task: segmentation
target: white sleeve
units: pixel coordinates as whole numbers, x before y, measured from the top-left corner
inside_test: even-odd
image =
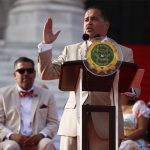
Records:
[[[149,118],[150,116],[150,110],[147,105],[146,105],[144,101],[140,100],[138,100],[134,105],[132,109],[133,113],[134,114],[138,117],[143,116],[147,118]]]
[[[38,44],[38,51],[39,53],[52,49],[52,44],[43,44],[42,42]]]
[[[9,137],[14,133],[12,132],[6,135],[7,140],[8,138],[9,140]]]

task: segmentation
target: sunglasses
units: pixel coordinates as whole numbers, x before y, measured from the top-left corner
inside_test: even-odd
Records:
[[[29,74],[31,74],[35,72],[34,68],[20,68],[22,69],[18,69],[14,72],[18,72],[20,74],[24,74],[25,72]]]

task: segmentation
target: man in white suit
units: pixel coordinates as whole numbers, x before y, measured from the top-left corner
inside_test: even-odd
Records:
[[[38,45],[39,51],[38,65],[40,73],[42,79],[47,80],[58,79],[60,75],[60,66],[65,62],[63,61],[81,60],[81,51],[85,50],[86,45],[85,42],[69,45],[65,47],[63,52],[56,60],[52,61],[52,43],[56,40],[58,35],[59,35],[60,31],[53,33],[52,28],[52,20],[50,17],[45,24],[43,32],[43,42]],[[60,150],[77,150],[77,118],[76,105],[75,94],[74,92],[70,92],[69,98],[65,106],[64,112],[61,120],[58,133],[61,137]],[[109,150],[109,131],[108,114],[104,113],[96,113],[93,115],[91,115],[91,119],[89,119],[89,150]],[[96,7],[92,7],[85,11],[84,20],[84,33],[88,34],[89,38],[88,43],[92,42],[95,36],[95,35],[99,34],[101,39],[104,40],[110,39],[106,36],[110,25],[109,21],[105,15],[102,10]],[[83,101],[87,104],[100,105],[104,105],[111,106],[110,94],[109,92],[83,92]],[[129,62],[133,62],[133,55],[132,50],[128,48],[118,44],[121,48],[123,55],[123,61]],[[122,114],[120,106],[119,107],[119,139],[123,139],[123,127]]]
[[[50,91],[33,85],[36,76],[36,72],[34,68],[34,61],[26,57],[20,57],[15,61],[14,66],[14,71],[13,75],[16,81],[16,85],[11,85],[0,89],[0,139],[1,141],[0,146],[2,150],[55,150],[55,147],[51,139],[56,135],[58,129],[59,123],[57,114],[55,101],[53,96]]]

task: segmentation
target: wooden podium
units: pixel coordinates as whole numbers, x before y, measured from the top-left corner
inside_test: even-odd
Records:
[[[115,114],[116,114],[115,110],[115,106],[107,106],[83,105],[82,91],[95,91],[106,92],[110,92],[115,77],[115,73],[109,76],[100,77],[102,76],[96,76],[88,71],[85,67],[81,59],[76,61],[68,61],[64,63],[61,67],[61,73],[59,83],[59,89],[63,91],[75,91],[76,95],[77,113],[77,125],[78,129],[77,133],[78,143],[78,150],[88,150],[88,137],[86,129],[87,122],[86,121],[89,113],[94,112],[108,112],[109,114],[109,149],[112,150],[116,150],[116,142],[115,118],[116,120]],[[120,68],[119,79],[119,87],[118,92],[120,93],[128,91],[129,88],[136,73],[138,69],[137,65],[133,63],[122,62],[122,64]]]

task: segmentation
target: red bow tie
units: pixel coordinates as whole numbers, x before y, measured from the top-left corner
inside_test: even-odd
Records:
[[[28,96],[33,97],[34,95],[34,91],[32,90],[28,92],[23,91],[19,91],[19,95],[20,97],[24,97]]]

